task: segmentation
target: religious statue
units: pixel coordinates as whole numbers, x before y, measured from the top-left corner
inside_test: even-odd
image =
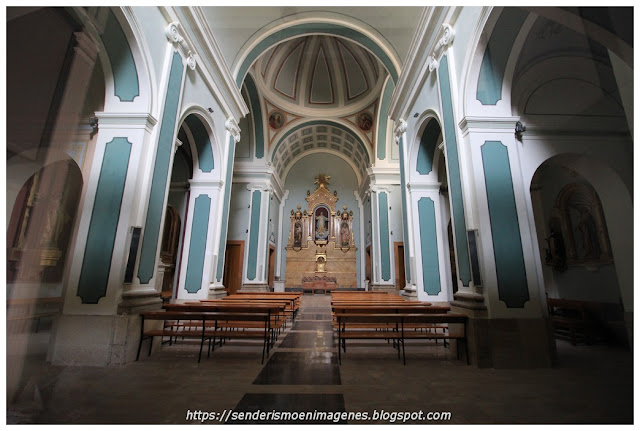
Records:
[[[320,207],[315,210],[315,240],[326,240],[329,235],[329,216],[328,211],[325,207]]]
[[[326,261],[324,257],[323,256],[319,256],[317,259],[317,265],[316,272],[326,272],[325,267]]]
[[[579,217],[578,228],[582,237],[582,244],[584,252],[584,258],[598,258],[600,255],[600,247],[598,242],[596,226],[590,211],[588,207],[579,207],[580,214]]]
[[[349,226],[347,222],[342,222],[340,232],[341,246],[349,246]]]
[[[302,245],[302,225],[300,222],[296,222],[294,228],[294,247],[301,247]]]

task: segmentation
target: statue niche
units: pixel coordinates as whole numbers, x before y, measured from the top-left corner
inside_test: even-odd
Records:
[[[299,204],[296,211],[291,210],[291,223],[289,239],[286,247],[287,257],[285,280],[285,287],[303,287],[328,290],[338,287],[356,287],[355,246],[352,226],[354,213],[344,206],[342,211],[336,211],[336,204],[339,199],[337,191],[331,192],[327,187],[331,178],[323,173],[315,177],[316,190],[312,193],[309,189],[305,199],[308,204],[308,209],[303,210]]]

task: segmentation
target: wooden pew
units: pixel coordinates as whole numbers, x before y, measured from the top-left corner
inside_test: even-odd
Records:
[[[223,301],[220,300],[216,301],[184,302],[164,304],[163,308],[168,311],[191,312],[225,312],[248,313],[268,313],[270,321],[270,335],[272,340],[271,344],[273,345],[278,335],[285,326],[286,320],[286,316],[285,312],[286,302],[243,302]],[[168,321],[166,326],[173,326],[187,328],[192,328],[199,325],[199,323],[174,321]],[[236,328],[250,329],[255,328],[256,324],[248,321],[235,323],[230,324]]]
[[[547,298],[547,304],[550,318],[554,326],[554,329],[557,335],[563,335],[563,331],[567,331],[572,345],[575,345],[579,337],[583,339],[586,344],[590,344],[595,340],[597,336],[605,333],[605,329],[603,324],[600,319],[603,315],[603,304],[595,302],[552,298]]]
[[[46,317],[53,317],[57,315],[61,312],[63,301],[63,297],[40,297],[38,298],[19,298],[7,299],[7,322],[16,322],[34,319],[36,322],[35,332],[37,333],[39,328],[40,319]]]
[[[247,312],[249,313],[223,311],[219,312],[154,311],[141,313],[141,331],[136,360],[139,359],[142,343],[146,339],[151,339],[148,353],[150,356],[153,336],[183,336],[201,339],[198,360],[198,364],[201,360],[202,352],[205,341],[209,341],[208,357],[212,350],[211,345],[215,348],[216,338],[263,339],[262,363],[264,363],[265,354],[269,357],[270,341],[270,330],[271,317],[269,313],[257,312]],[[145,329],[145,321],[177,321],[184,320],[201,322],[200,326],[198,331],[186,331],[164,326],[158,329]],[[244,322],[261,322],[260,330],[240,331],[234,331],[233,322],[240,324]],[[206,323],[214,323],[209,325]]]
[[[384,314],[370,313],[366,314],[348,313],[335,313],[338,323],[338,341],[339,363],[341,365],[341,351],[346,352],[346,339],[393,340],[397,342],[398,357],[402,348],[403,363],[406,364],[405,339],[456,339],[458,344],[457,357],[460,358],[459,342],[462,341],[465,347],[465,354],[467,358],[467,364],[469,364],[469,358],[467,348],[467,330],[466,325],[467,319],[466,315],[452,313],[440,314],[434,314],[392,313]],[[410,331],[406,330],[408,325],[447,325],[447,331],[442,333]],[[380,330],[364,329],[349,329],[349,324],[367,324],[371,328],[380,328]],[[451,324],[462,324],[462,332],[451,330]]]
[[[287,293],[279,292],[273,293],[269,292],[265,293],[257,293],[245,292],[247,293],[229,295],[221,299],[225,301],[234,300],[257,301],[281,301],[285,300],[290,302],[289,310],[292,316],[292,320],[294,321],[300,306],[300,300],[301,294],[297,293]]]

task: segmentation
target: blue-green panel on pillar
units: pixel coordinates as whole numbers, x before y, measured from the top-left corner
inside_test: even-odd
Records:
[[[471,273],[466,230],[465,212],[463,198],[458,150],[450,83],[447,55],[441,58],[439,71],[440,91],[443,111],[444,133],[447,169],[449,174],[449,185],[456,250],[456,255],[459,271],[458,275],[464,286],[469,286],[471,279]]]
[[[174,145],[174,135],[183,71],[182,59],[179,53],[175,52],[172,60],[162,122],[159,135],[158,145],[152,178],[152,182],[145,224],[138,275],[141,284],[148,284],[152,277],[155,269],[155,260],[160,231],[160,226],[163,213],[165,209],[165,194],[167,182],[169,175],[169,164]]]
[[[476,98],[484,105],[495,105],[501,98],[503,81],[507,63],[515,40],[523,25],[528,15],[528,11],[515,7],[510,7],[504,9],[498,19],[487,44],[481,65],[478,81]]]
[[[245,83],[251,104],[251,111],[253,119],[255,142],[255,156],[259,159],[264,157],[264,135],[263,128],[261,107],[257,89],[251,75],[246,75]]]
[[[206,247],[211,200],[208,195],[200,195],[195,200],[195,204],[194,208],[187,269],[185,283],[185,290],[190,293],[196,293],[201,289]]]
[[[427,175],[433,170],[433,163],[437,141],[441,133],[441,129],[436,119],[431,119],[425,128],[420,139],[420,144],[417,157],[416,169],[420,175]]]
[[[253,280],[256,278],[258,243],[258,237],[260,226],[261,191],[255,189],[252,195],[250,227],[249,249],[248,253],[247,276],[248,280]]]
[[[380,234],[381,260],[381,272],[382,280],[387,281],[391,280],[389,241],[389,229],[388,206],[388,198],[386,192],[381,192],[378,194],[379,206]]]
[[[481,148],[493,244],[499,295],[500,300],[504,301],[509,308],[517,308],[524,307],[525,302],[529,300],[529,296],[523,252],[511,171],[509,161],[508,150],[500,141],[486,141]]]
[[[125,137],[117,137],[106,145],[98,182],[94,204],[89,227],[77,294],[85,304],[97,304],[100,298],[105,296],[107,288],[118,223],[132,144]]]
[[[184,120],[191,132],[198,152],[198,163],[199,167],[202,172],[211,172],[214,168],[214,162],[212,146],[209,138],[209,134],[207,130],[204,126],[201,120],[194,115],[190,115]]]
[[[412,281],[411,274],[411,268],[409,248],[409,241],[407,217],[407,211],[408,211],[406,199],[406,185],[404,159],[403,145],[403,140],[401,137],[399,141],[400,167],[401,185],[403,224],[404,244],[404,251],[405,259],[404,257],[406,280],[410,282]]]
[[[377,158],[381,160],[385,159],[386,155],[388,115],[388,110],[395,86],[392,80],[388,79],[386,84],[384,90],[381,102],[379,120],[379,125],[376,144],[377,148]]]
[[[218,262],[216,272],[216,278],[218,282],[222,281],[227,238],[229,212],[231,193],[231,188],[233,172],[233,168],[235,145],[235,141],[233,137],[230,137],[229,142],[229,148],[227,164],[227,171],[225,180],[223,208],[221,232],[218,256]]]
[[[420,232],[423,283],[424,291],[431,295],[437,295],[441,290],[439,269],[438,248],[436,224],[435,205],[432,199],[423,197],[418,202],[418,208]]]
[[[127,38],[114,14],[109,12],[104,31],[101,36],[112,69],[114,93],[122,102],[129,102],[133,101],[135,97],[139,95],[139,84],[136,66]]]

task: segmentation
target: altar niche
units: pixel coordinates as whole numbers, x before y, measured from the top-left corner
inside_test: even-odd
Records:
[[[291,210],[291,222],[290,233],[286,249],[287,255],[285,277],[285,287],[298,287],[328,290],[340,287],[357,287],[356,276],[356,250],[353,234],[353,212],[345,206],[340,210],[336,210],[336,204],[339,199],[337,191],[330,192],[327,187],[330,177],[320,173],[315,179],[317,187],[313,193],[308,189],[306,199],[308,207],[303,210],[299,204],[296,210]]]

